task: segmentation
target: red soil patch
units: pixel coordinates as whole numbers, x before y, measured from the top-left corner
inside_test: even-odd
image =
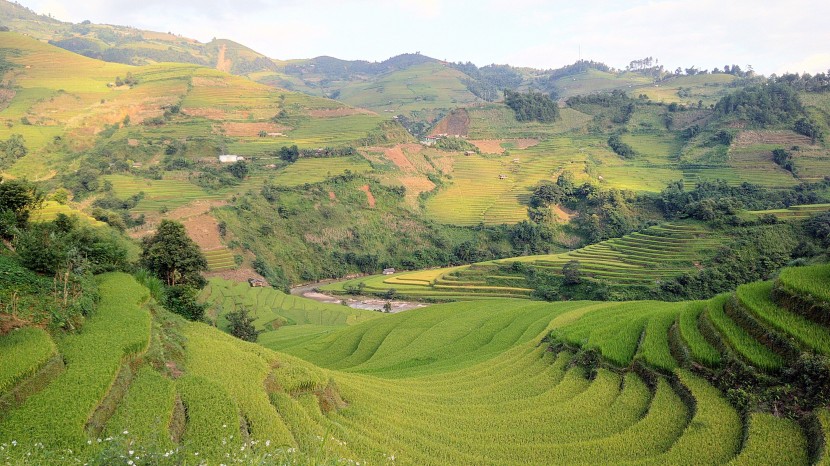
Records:
[[[403,171],[410,172],[416,171],[416,167],[412,163],[405,155],[404,150],[409,153],[418,153],[423,147],[419,144],[406,144],[404,145],[397,145],[391,148],[368,148],[368,150],[383,152],[385,157],[390,160]]]
[[[329,199],[333,201],[337,199],[336,196],[336,194],[332,191],[328,191]]]
[[[189,237],[198,244],[201,249],[206,250],[219,249],[224,247],[221,240],[218,229],[218,223],[213,216],[206,214],[192,217],[182,222],[186,229]]]
[[[501,144],[507,142],[511,143],[517,149],[526,149],[538,145],[539,141],[538,139],[524,138],[526,139],[513,139],[507,140],[503,139],[475,140],[468,141],[478,147],[483,153],[492,154],[499,154],[503,153],[505,149]]]
[[[552,212],[561,220],[565,223],[569,222],[577,216],[577,212],[571,210],[559,205],[553,205],[551,208]]]
[[[324,118],[348,116],[362,114],[374,115],[377,114],[365,109],[345,107],[340,108],[330,109],[316,109],[307,111],[309,116],[317,118]]]
[[[502,140],[472,140],[468,142],[470,142],[481,150],[481,152],[489,154],[501,154],[505,149],[501,146]]]
[[[286,126],[270,123],[263,122],[257,123],[236,123],[228,122],[214,128],[214,132],[216,132],[216,128],[222,128],[225,135],[233,137],[257,137],[261,131],[265,131],[270,136],[275,136],[293,129]]]
[[[468,112],[464,109],[456,109],[438,123],[431,133],[431,135],[439,135],[444,134],[454,136],[467,136],[469,131],[470,119]]]
[[[813,144],[810,138],[791,131],[763,131],[748,130],[741,131],[735,139],[734,144],[737,147],[746,147],[754,145],[779,145],[788,148],[792,146],[808,146]]]
[[[360,190],[365,192],[367,196],[367,198],[368,204],[370,208],[374,208],[376,204],[376,202],[375,198],[371,192],[370,190],[370,186],[369,185],[365,185],[360,187]]]
[[[515,145],[517,149],[526,149],[538,145],[540,141],[538,139],[528,138],[520,139],[511,140]]]

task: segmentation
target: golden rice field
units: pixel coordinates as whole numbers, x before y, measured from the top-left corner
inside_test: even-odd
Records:
[[[780,299],[773,291],[825,300],[828,294],[813,286],[828,274],[827,266],[786,269],[778,283],[763,282],[739,288],[736,293],[704,302],[577,302],[547,303],[505,299],[437,305],[394,315],[367,314],[336,305],[312,307],[273,290],[214,280],[205,297],[225,311],[246,305],[256,310],[257,326],[264,328],[275,319],[284,323],[269,333],[289,332],[290,336],[265,340],[263,346],[239,341],[207,325],[187,322],[154,310],[146,290],[126,274],[100,276],[101,304],[79,334],[53,341],[43,330],[20,331],[0,336],[0,410],[0,459],[13,464],[130,461],[139,464],[245,463],[386,464],[605,464],[623,461],[640,464],[808,464],[827,460],[825,450],[807,447],[830,433],[826,408],[817,410],[815,432],[785,417],[752,410],[744,417],[701,373],[735,360],[773,375],[794,361],[784,348],[772,347],[758,335],[778,332],[788,336],[799,349],[830,355],[830,330]],[[604,362],[594,371],[572,362],[576,351],[595,350]],[[56,353],[62,357],[64,369],[48,369]]]

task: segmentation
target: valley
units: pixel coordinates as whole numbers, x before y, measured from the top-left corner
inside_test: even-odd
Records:
[[[378,61],[333,58],[274,59],[229,39],[200,40],[127,26],[61,20],[0,0],[0,463],[17,466],[62,464],[191,465],[250,464],[344,465],[637,464],[825,465],[830,463],[830,84],[827,73],[763,75],[742,67],[667,69],[649,56],[619,68],[583,58],[555,69],[438,60],[417,51]]]

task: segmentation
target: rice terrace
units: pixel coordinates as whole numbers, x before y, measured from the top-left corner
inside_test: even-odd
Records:
[[[830,67],[825,2],[766,5],[741,0],[718,8],[696,2],[519,2],[329,2],[236,4],[0,1],[0,465],[664,465],[830,465]]]

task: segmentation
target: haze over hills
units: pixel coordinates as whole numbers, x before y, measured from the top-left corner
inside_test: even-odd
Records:
[[[611,464],[827,464],[830,459],[830,153],[830,75],[760,76],[735,64],[712,70],[667,70],[651,57],[634,60],[622,71],[588,59],[552,70],[450,63],[413,52],[374,63],[326,57],[280,62],[230,40],[199,41],[122,26],[62,22],[0,0],[0,60],[0,464]]]

